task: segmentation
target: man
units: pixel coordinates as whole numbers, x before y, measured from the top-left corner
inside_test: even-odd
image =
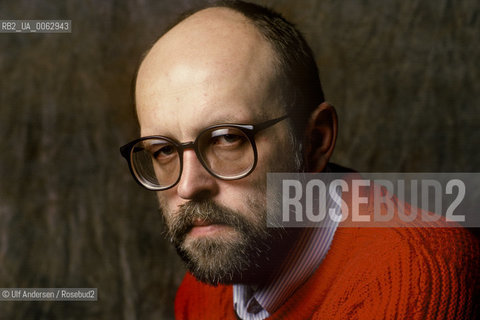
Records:
[[[169,237],[187,266],[188,272],[177,294],[174,313],[178,319],[262,319],[269,318],[296,319],[429,319],[471,319],[476,311],[472,297],[478,290],[478,244],[463,229],[415,230],[340,228],[333,222],[320,228],[295,229],[267,228],[266,172],[336,171],[345,169],[328,163],[334,148],[337,131],[336,112],[324,99],[316,66],[310,49],[296,29],[277,14],[259,6],[238,1],[214,3],[183,18],[154,44],[139,67],[136,83],[136,107],[142,137],[122,147],[122,154],[128,159],[132,175],[146,188],[156,191],[168,230]]]

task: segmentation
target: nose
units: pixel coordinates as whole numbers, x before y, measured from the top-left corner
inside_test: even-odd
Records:
[[[183,154],[183,169],[181,177],[177,187],[177,195],[183,199],[187,200],[210,197],[217,193],[218,190],[217,179],[210,174],[208,172],[199,161],[194,150],[186,149]]]

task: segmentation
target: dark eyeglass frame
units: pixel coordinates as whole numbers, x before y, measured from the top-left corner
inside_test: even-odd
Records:
[[[259,132],[268,128],[289,117],[289,115],[284,115],[284,116],[253,125],[249,124],[241,124],[227,123],[210,126],[202,130],[197,136],[195,141],[179,142],[169,137],[157,135],[141,137],[128,143],[120,148],[120,152],[127,162],[131,173],[137,183],[149,190],[156,191],[161,191],[169,189],[177,185],[181,178],[183,171],[183,154],[185,149],[193,149],[198,159],[204,168],[214,177],[224,180],[236,180],[241,179],[249,175],[255,169],[258,158],[257,149],[254,137]],[[229,177],[224,177],[213,172],[208,166],[203,158],[199,148],[199,138],[207,131],[223,127],[228,127],[235,128],[243,132],[249,140],[253,150],[254,156],[253,164],[250,170],[237,176]],[[133,152],[135,152],[134,147],[137,143],[150,139],[161,139],[172,143],[178,152],[180,164],[178,177],[176,181],[170,185],[165,187],[153,187],[141,182],[142,179],[137,174],[133,165],[132,156]]]

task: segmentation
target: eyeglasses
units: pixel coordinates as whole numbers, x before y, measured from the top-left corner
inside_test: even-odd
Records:
[[[185,149],[192,148],[203,167],[214,177],[225,180],[234,180],[244,178],[254,170],[257,162],[257,151],[254,137],[259,132],[274,125],[288,117],[288,114],[256,125],[240,124],[220,124],[208,127],[201,131],[194,141],[181,143],[171,138],[163,136],[148,136],[137,139],[121,147],[120,152],[127,161],[131,172],[136,181],[145,188],[156,191],[166,190],[175,186],[180,180],[183,167],[183,153]]]

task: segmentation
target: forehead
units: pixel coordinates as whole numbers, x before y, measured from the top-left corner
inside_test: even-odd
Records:
[[[264,118],[269,114],[277,115],[280,91],[277,83],[275,55],[270,45],[253,25],[242,15],[229,9],[221,8],[214,8],[201,11],[186,19],[163,36],[151,49],[139,69],[136,86],[136,103],[142,135],[163,134],[172,134],[180,138],[191,135],[205,126],[222,122],[250,122]]]

